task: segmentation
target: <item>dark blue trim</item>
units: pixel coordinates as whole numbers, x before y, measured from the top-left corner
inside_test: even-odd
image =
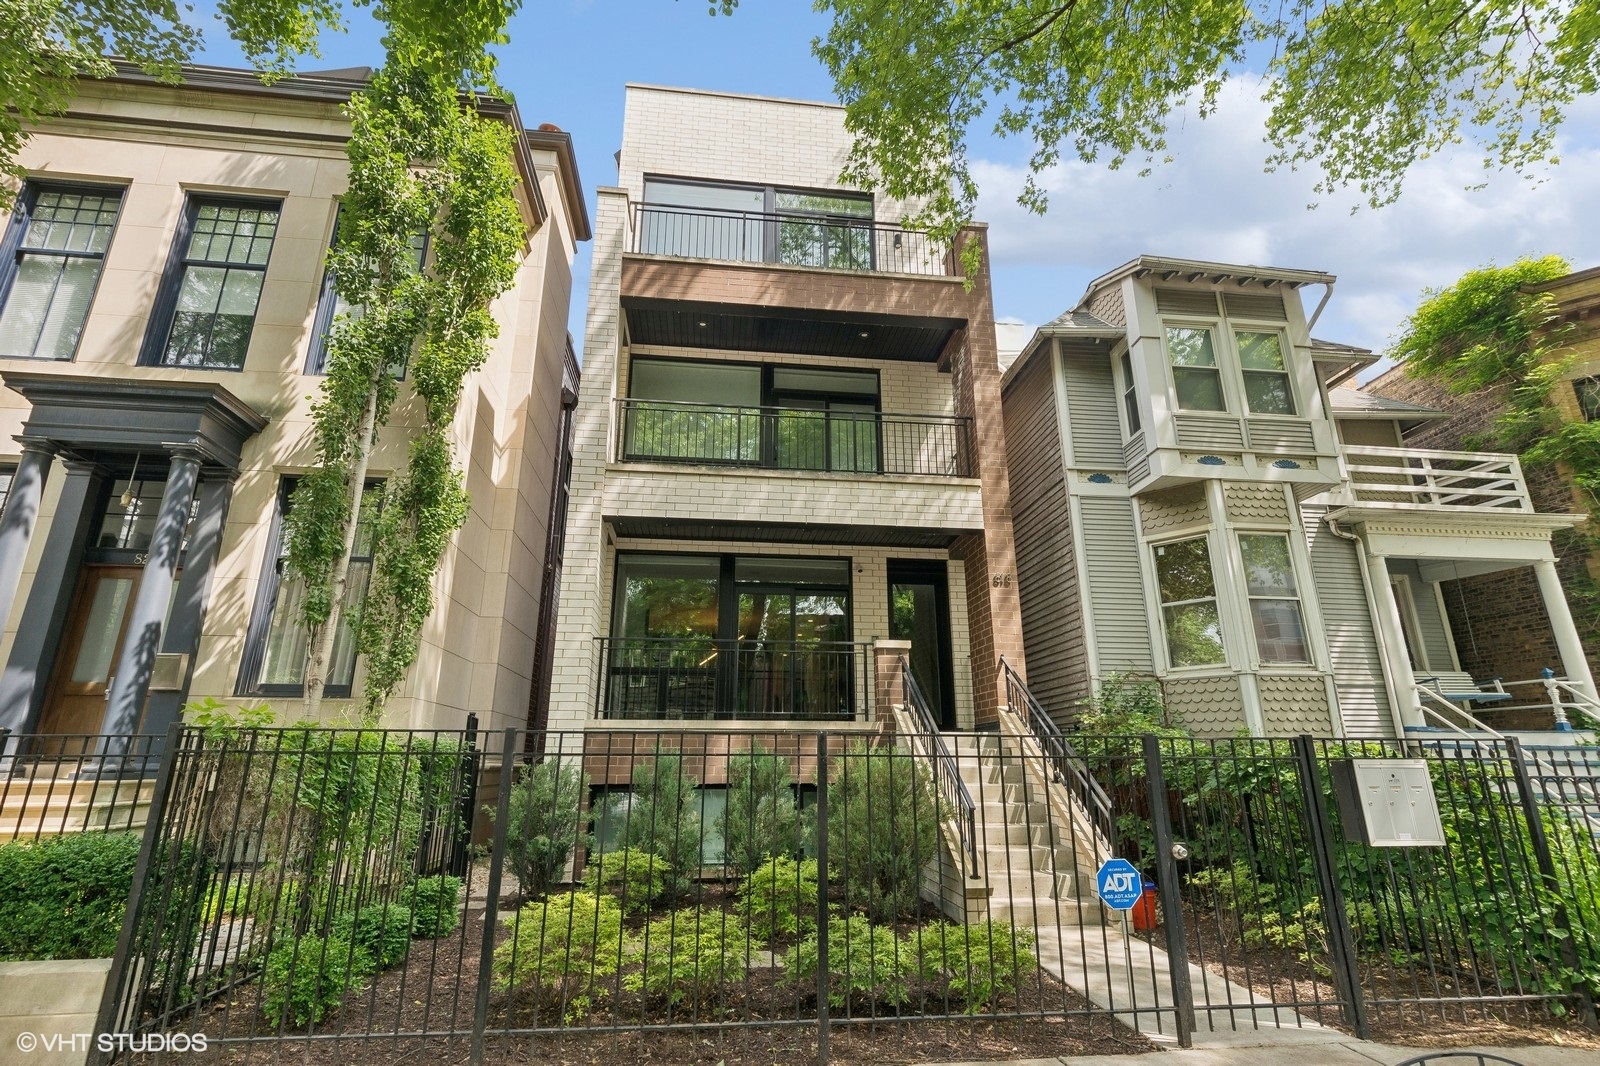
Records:
[[[102,263],[85,315],[85,326],[98,292],[98,286],[104,275],[104,265],[121,219],[121,208],[126,198],[127,186],[111,184],[105,185],[75,182],[26,181],[16,198],[14,209],[3,237],[0,237],[0,315],[4,310],[9,300],[22,254],[22,241],[40,192],[78,192],[99,195],[117,194],[118,208],[106,250],[93,256]],[[71,355],[64,359],[15,356],[0,356],[0,358],[31,359],[54,363],[74,361],[84,333],[81,326]],[[90,258],[75,253],[73,258]]]

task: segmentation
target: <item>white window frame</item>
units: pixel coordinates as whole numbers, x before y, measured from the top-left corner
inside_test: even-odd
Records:
[[[1284,323],[1218,316],[1176,314],[1159,316],[1161,350],[1171,411],[1175,414],[1199,416],[1225,416],[1273,419],[1307,419],[1305,398],[1297,385],[1294,364],[1294,347]],[[1167,331],[1173,329],[1205,329],[1210,331],[1224,405],[1220,411],[1186,408],[1181,405],[1176,384],[1177,378]],[[1292,412],[1287,414],[1274,412],[1256,412],[1251,410],[1245,385],[1245,373],[1236,338],[1238,331],[1278,335]]]
[[[1125,343],[1112,355],[1112,368],[1114,387],[1118,396],[1119,417],[1125,440],[1130,440],[1142,432],[1143,417],[1139,409],[1140,396],[1134,371],[1134,359],[1132,351]]]
[[[1314,640],[1308,610],[1306,574],[1295,546],[1295,531],[1278,528],[1234,527],[1229,530],[1231,538],[1230,548],[1235,552],[1239,565],[1241,605],[1241,620],[1247,631],[1244,635],[1252,652],[1252,661],[1257,670],[1303,672],[1317,667],[1319,650]],[[1253,602],[1258,599],[1280,601],[1292,598],[1298,606],[1303,642],[1308,657],[1302,660],[1268,660],[1263,657],[1256,635]],[[1290,574],[1295,583],[1295,596],[1255,596],[1250,590],[1241,537],[1279,537],[1285,544]]]
[[[1234,647],[1228,636],[1229,626],[1218,575],[1215,526],[1202,530],[1192,530],[1145,542],[1145,551],[1148,562],[1155,634],[1166,673],[1180,675],[1204,675],[1226,672],[1232,668]],[[1175,663],[1167,634],[1166,607],[1205,602],[1205,598],[1169,603],[1162,598],[1158,554],[1161,548],[1197,539],[1205,542],[1213,592],[1209,599],[1215,606],[1222,646],[1221,658],[1211,663],[1180,665]]]

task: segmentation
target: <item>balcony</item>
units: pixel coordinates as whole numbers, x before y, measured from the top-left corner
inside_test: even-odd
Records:
[[[599,638],[595,718],[607,720],[662,720],[863,721],[870,718],[872,646],[865,643],[717,639],[705,638]]]
[[[1349,478],[1348,491],[1355,504],[1452,510],[1534,511],[1518,458],[1512,454],[1355,446],[1343,447]]]
[[[671,401],[619,398],[617,455],[620,461],[896,476],[972,477],[970,418],[936,415],[911,415],[779,407],[699,404]]]
[[[861,272],[942,276],[956,276],[960,270],[946,243],[935,240],[926,232],[868,219],[781,213],[762,213],[637,203],[632,206],[632,233],[628,251],[639,254],[742,263],[759,263]]]

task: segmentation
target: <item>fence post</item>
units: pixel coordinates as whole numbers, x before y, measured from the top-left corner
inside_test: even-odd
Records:
[[[501,767],[498,789],[496,818],[491,831],[491,852],[473,1024],[470,1062],[475,1066],[483,1066],[494,951],[494,937],[504,865],[506,828],[509,818],[510,795],[515,769],[515,748],[518,730],[511,727],[504,730],[502,742]]]
[[[817,928],[818,943],[817,966],[817,1066],[829,1066],[829,995],[828,926],[828,733],[824,731],[817,734],[816,856],[818,869]]]
[[[1560,950],[1563,963],[1571,972],[1578,972],[1579,964],[1569,915],[1563,898],[1548,841],[1533,792],[1533,784],[1518,738],[1509,735],[1505,740],[1518,787],[1521,809],[1527,823],[1531,842],[1542,879],[1553,903],[1553,914],[1556,927],[1561,936]],[[1593,998],[1582,981],[1573,983],[1573,994],[1585,1025],[1592,1030],[1600,1030]]]
[[[149,872],[165,818],[165,811],[171,791],[175,762],[184,727],[179,719],[173,722],[168,730],[147,815],[147,821],[135,867],[127,907],[96,1018],[95,1034],[115,1032],[129,968],[136,947],[135,943]],[[100,1066],[109,1061],[109,1052],[100,1050],[96,1038],[88,1052],[87,1066]]]
[[[1333,862],[1334,841],[1323,796],[1321,779],[1313,737],[1302,733],[1293,740],[1308,832],[1327,929],[1335,988],[1345,1004],[1345,1019],[1361,1040],[1371,1039],[1371,1027],[1363,998],[1354,941],[1344,897]]]
[[[1151,821],[1155,842],[1158,888],[1162,904],[1163,923],[1167,936],[1167,949],[1179,1047],[1192,1048],[1195,1023],[1195,1010],[1188,961],[1187,941],[1176,857],[1173,853],[1173,835],[1166,786],[1161,761],[1160,741],[1153,733],[1143,736],[1143,751],[1147,778]]]
[[[467,873],[469,852],[474,822],[481,757],[478,750],[478,716],[470,712],[467,716],[461,770],[462,784],[456,816],[457,822],[450,860],[449,873],[454,876],[461,877]]]

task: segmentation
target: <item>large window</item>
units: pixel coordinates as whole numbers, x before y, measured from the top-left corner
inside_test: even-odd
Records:
[[[1289,377],[1284,362],[1282,348],[1282,335],[1275,331],[1269,332],[1237,330],[1234,334],[1242,372],[1247,404],[1251,413],[1293,415],[1295,410]]]
[[[1179,409],[1209,411],[1225,411],[1226,406],[1216,354],[1212,330],[1204,327],[1170,326],[1166,329],[1167,344]]]
[[[68,360],[75,352],[103,266],[122,198],[122,191],[30,184],[23,189],[5,242],[0,271],[0,356]]]
[[[1159,593],[1170,666],[1174,668],[1209,665],[1223,662],[1225,657],[1217,599],[1207,539],[1203,536],[1156,546],[1154,550]]]
[[[286,477],[280,487],[278,506],[270,537],[270,564],[265,568],[249,633],[249,642],[240,680],[240,693],[298,696],[303,693],[306,658],[311,636],[300,620],[306,594],[305,582],[285,570],[289,546],[282,527],[295,481]],[[379,482],[369,483],[359,519],[355,545],[350,561],[343,603],[326,677],[325,696],[343,698],[351,695],[357,655],[355,627],[366,593],[372,567],[372,532],[380,504]]]
[[[332,270],[324,268],[311,342],[308,352],[306,373],[320,375],[326,373],[327,339],[340,317],[354,320],[363,316],[365,309],[362,305],[350,305],[335,291],[336,276]],[[428,238],[427,233],[417,233],[411,240],[412,265],[419,274],[422,270],[427,254]],[[393,377],[404,378],[405,365],[403,361],[392,368]],[[336,217],[335,234],[329,251],[338,247],[338,219]]]
[[[279,221],[279,205],[274,202],[224,200],[195,197],[187,205],[184,222],[177,237],[147,341],[146,362],[170,366],[242,370]]]
[[[799,470],[879,472],[882,427],[878,407],[879,382],[875,372],[641,358],[633,361],[624,425],[623,456],[628,459],[730,463]],[[931,432],[925,425],[901,430],[909,438],[912,432]]]
[[[4,512],[4,507],[9,495],[15,474],[15,466],[0,466],[0,513]]]
[[[1589,377],[1574,381],[1573,385],[1582,415],[1586,421],[1600,421],[1600,377]]]
[[[610,637],[603,660],[601,712],[608,718],[718,719],[853,718],[855,693],[864,690],[856,675],[867,663],[850,645],[850,568],[848,560],[758,556],[663,555],[623,553],[618,556]]]
[[[639,216],[639,248],[644,253],[748,262],[767,262],[858,270],[873,268],[873,204],[870,196],[670,179],[647,179],[644,200]]]
[[[1292,564],[1288,538],[1279,534],[1242,534],[1238,536],[1257,651],[1262,663],[1310,663],[1299,591]]]

